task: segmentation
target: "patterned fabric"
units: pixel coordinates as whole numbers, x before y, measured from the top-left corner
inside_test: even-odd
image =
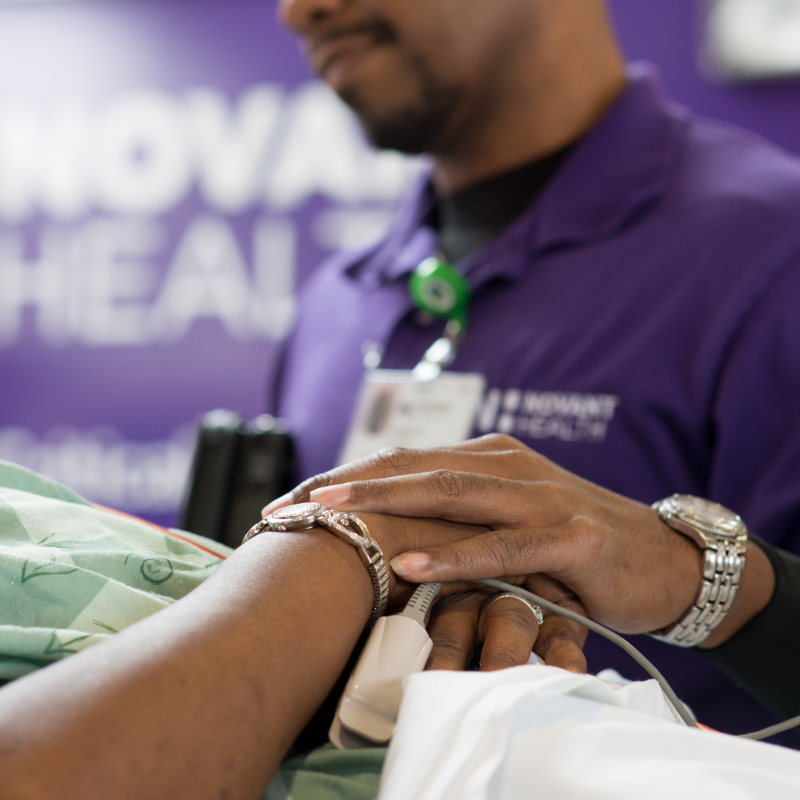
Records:
[[[284,763],[265,794],[262,800],[374,800],[377,796],[382,768],[387,750],[380,748],[365,750],[339,751],[328,745],[303,756],[295,758]]]
[[[226,546],[183,531],[165,529],[124,514],[93,505],[65,487],[14,464],[0,461],[0,685],[86,648],[183,597],[205,580],[232,550]],[[266,793],[264,800],[375,800],[385,749],[342,753],[328,747],[284,763]]]
[[[64,487],[17,466],[0,461],[0,681],[15,678],[86,648],[179,599],[205,580],[230,552],[230,548],[181,531],[167,530],[109,510],[98,508]],[[282,764],[262,800],[376,800],[386,749],[340,752],[328,746]]]
[[[96,507],[68,489],[16,465],[0,461],[0,680],[11,680],[102,641],[114,633],[183,597],[208,577],[231,551],[225,546],[188,533],[161,528],[120,513]]]

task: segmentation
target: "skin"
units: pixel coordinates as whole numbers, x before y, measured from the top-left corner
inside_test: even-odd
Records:
[[[624,65],[602,0],[408,0],[281,0],[278,11],[283,22],[299,35],[312,67],[355,109],[366,130],[378,144],[412,152],[427,152],[434,157],[434,183],[439,193],[450,193],[564,147],[590,129],[625,87]],[[402,120],[416,122],[416,134],[391,138]]]
[[[327,695],[344,667],[370,613],[373,591],[369,576],[354,547],[326,531],[314,532],[260,535],[239,549],[203,585],[168,608],[121,631],[111,639],[15,681],[0,691],[0,796],[5,800],[52,798],[136,800],[170,797],[259,799],[291,743]],[[452,541],[465,535],[464,527],[430,520],[421,539],[418,521],[363,516],[388,559],[422,543]],[[519,640],[521,631],[530,643],[536,635],[529,622],[512,614],[513,641]],[[393,580],[391,601],[403,605],[415,587]],[[493,606],[495,621],[510,614]]]
[[[0,692],[0,795],[4,798],[260,798],[287,748],[334,685],[369,615],[373,593],[369,577],[354,549],[323,530],[301,534],[259,536],[238,551],[205,584],[180,601],[101,644],[12,683]],[[375,141],[402,140],[408,150],[432,153],[436,190],[449,194],[565,146],[590,129],[624,87],[624,68],[601,0],[282,0],[280,15],[301,37],[317,70],[354,107]],[[700,557],[696,547],[661,524],[650,509],[577,479],[511,439],[492,437],[451,450],[426,453],[397,451],[316,478],[282,504],[310,494],[334,507],[400,513],[411,519],[364,516],[397,572],[412,582],[504,577],[628,633],[663,627],[680,618],[697,591]],[[430,629],[436,645],[429,668],[463,667],[475,643],[483,642],[482,671],[523,663],[533,648],[547,663],[582,670],[584,631],[552,616],[539,625],[522,604],[484,592],[463,592],[457,583],[434,610]],[[709,645],[731,636],[769,601],[775,581],[764,555],[752,547],[735,608]],[[412,587],[401,580],[393,585],[392,602],[403,603]]]
[[[434,645],[425,670],[462,670],[471,662],[475,646],[482,645],[479,671],[491,671],[525,665],[533,651],[543,663],[578,673],[586,673],[586,662],[582,652],[582,645],[586,635],[585,629],[548,615],[541,626],[527,607],[518,601],[498,597],[498,593],[473,591],[441,598],[435,605],[429,629]],[[584,615],[586,610],[573,599],[551,594],[550,599],[557,601]]]
[[[207,583],[169,608],[122,631],[112,639],[12,683],[0,692],[0,792],[4,798],[259,797],[290,743],[335,682],[370,612],[372,584],[355,551],[325,531],[258,537],[235,553]],[[406,149],[432,153],[436,190],[449,193],[560,148],[588,130],[624,87],[623,69],[601,0],[283,0],[279,14],[299,34],[324,78],[355,107],[373,138],[405,137]],[[504,599],[489,606],[486,593],[456,594],[440,603],[430,628],[439,641],[438,665],[451,667],[463,660],[470,644],[486,639],[482,670],[515,664],[534,646],[552,664],[581,638],[580,632],[562,632],[548,619],[540,628],[520,603]],[[444,522],[369,517],[368,523],[390,559],[408,550],[483,533]],[[411,587],[400,582],[393,591],[393,600],[401,603]],[[456,648],[448,650],[448,635],[459,624]]]
[[[452,193],[568,145],[590,129],[625,88],[625,67],[602,0],[354,0],[281,0],[279,10],[282,21],[299,35],[313,69],[353,108],[375,144],[433,156],[433,185],[440,195]],[[363,508],[410,515],[435,516],[485,525],[494,532],[458,546],[403,556],[393,566],[410,580],[509,576],[542,595],[589,611],[597,620],[628,634],[667,628],[682,617],[694,599],[701,574],[700,549],[662,524],[652,510],[581,481],[513,442],[490,443],[495,454],[470,452],[485,446],[467,445],[467,451],[388,455],[313,480],[296,497],[329,483],[353,482],[347,487],[314,494],[315,499],[337,508]],[[462,668],[473,645],[483,638],[479,598],[445,604],[434,622],[443,653],[433,652],[432,663]],[[715,646],[729,637],[766,605],[775,585],[769,561],[753,544],[734,609],[703,646]],[[583,668],[579,652],[586,633],[561,620],[549,618],[538,633],[539,647],[548,642],[551,662],[573,669]],[[561,640],[558,657],[552,643]]]
[[[695,598],[702,579],[702,552],[691,540],[665,525],[649,506],[630,500],[573,475],[511,437],[494,434],[449,449],[422,450],[393,449],[313,478],[266,510],[307,496],[338,510],[360,509],[418,517],[437,516],[455,522],[485,526],[490,531],[459,542],[405,553],[391,562],[396,573],[413,582],[503,577],[555,602],[578,604],[593,619],[621,633],[636,634],[669,628],[685,615]],[[727,617],[700,647],[714,647],[726,641],[766,607],[774,592],[775,577],[766,555],[751,541],[737,599]],[[570,641],[568,624],[555,619],[551,624],[562,629],[563,647],[577,658],[582,639],[576,637]]]
[[[279,15],[284,24],[298,35],[312,67],[354,110],[374,144],[413,153],[425,152],[433,156],[433,187],[444,196],[563,148],[590,130],[625,88],[625,68],[603,0],[406,0],[280,0]],[[461,669],[469,662],[473,647],[483,640],[486,628],[480,620],[481,598],[455,605],[442,606],[430,628],[435,644],[429,667]],[[581,649],[586,631],[557,619],[547,619],[536,637],[536,652],[551,664],[577,671],[586,669]],[[483,650],[483,663],[493,664],[504,645],[492,636]],[[581,611],[580,603],[559,586],[549,586],[552,597]],[[517,646],[515,658],[498,657],[502,663],[525,663],[529,652]]]

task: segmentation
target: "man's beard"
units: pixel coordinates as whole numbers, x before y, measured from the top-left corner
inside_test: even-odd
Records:
[[[444,85],[432,77],[423,64],[417,61],[414,66],[421,90],[419,101],[408,107],[381,114],[360,99],[356,91],[344,89],[340,94],[342,98],[356,113],[369,139],[377,148],[395,150],[409,154],[432,152],[451,118],[458,103],[459,94],[455,87]]]

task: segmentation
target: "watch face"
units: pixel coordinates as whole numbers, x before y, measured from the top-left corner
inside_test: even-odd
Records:
[[[313,526],[318,516],[325,509],[320,503],[308,502],[293,505],[277,510],[266,519],[273,529],[296,530]]]
[[[738,515],[721,505],[705,499],[687,495],[674,499],[680,514],[685,518],[690,517],[694,518],[700,526],[722,533],[737,530],[742,523]]]
[[[286,507],[276,511],[269,517],[277,520],[284,521],[314,515],[322,510],[323,507],[318,503],[312,502],[307,502]]]

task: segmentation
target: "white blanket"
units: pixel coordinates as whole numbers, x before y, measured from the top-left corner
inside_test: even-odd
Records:
[[[619,687],[592,676],[575,675],[550,667],[529,666],[492,673],[427,672],[409,677],[397,727],[383,771],[379,800],[643,800],[697,800],[800,799],[800,753],[778,747],[686,727],[678,720],[654,680]]]

